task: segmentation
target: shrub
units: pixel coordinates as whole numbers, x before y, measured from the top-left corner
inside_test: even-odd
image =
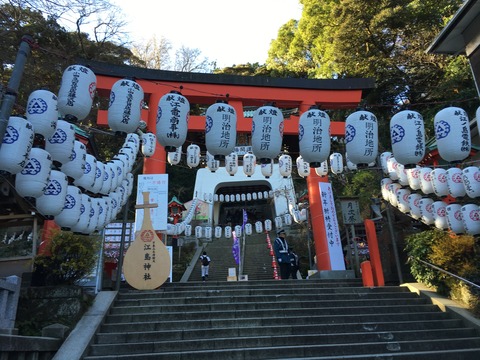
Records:
[[[455,235],[439,230],[431,230],[411,235],[406,238],[406,249],[409,255],[409,263],[412,274],[416,280],[436,289],[439,293],[461,302],[470,308],[474,314],[480,315],[480,298],[477,290],[467,285],[458,279],[426,265],[418,260],[422,260],[469,281],[478,284],[480,279],[480,249],[473,236],[465,235]]]
[[[92,272],[97,262],[98,255],[102,242],[101,236],[85,235],[80,235],[65,231],[59,231],[54,234],[47,247],[46,253],[50,255],[39,255],[34,258],[34,265],[36,277],[41,279],[41,285],[72,285]]]

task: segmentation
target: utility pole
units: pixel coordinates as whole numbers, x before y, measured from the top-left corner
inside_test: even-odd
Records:
[[[12,110],[16,100],[18,91],[27,59],[31,52],[31,48],[33,44],[33,38],[28,35],[24,35],[22,38],[13,69],[13,71],[8,84],[1,104],[0,111],[0,148],[4,137]]]

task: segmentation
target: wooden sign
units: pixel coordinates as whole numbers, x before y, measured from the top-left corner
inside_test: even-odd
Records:
[[[127,283],[138,290],[149,290],[158,288],[167,280],[170,275],[171,264],[170,255],[166,246],[158,237],[153,228],[150,215],[150,208],[154,208],[158,204],[149,204],[149,192],[142,192],[144,205],[136,205],[136,208],[140,208],[144,209],[144,213],[142,227],[135,237],[135,239],[128,249],[125,255],[123,269]]]

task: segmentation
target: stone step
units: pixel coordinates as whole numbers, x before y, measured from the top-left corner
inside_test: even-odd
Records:
[[[202,343],[197,341],[197,347],[189,351],[169,352],[159,352],[156,342],[137,344],[128,344],[129,354],[123,354],[89,355],[83,359],[88,360],[113,359],[153,359],[186,360],[193,359],[200,360],[223,359],[235,360],[239,359],[243,360],[248,359],[254,360],[259,359],[293,359],[313,357],[325,357],[329,358],[333,355],[337,356],[364,355],[375,354],[374,358],[379,359],[378,354],[392,354],[400,351],[404,353],[413,353],[421,360],[421,352],[430,352],[435,351],[440,354],[445,351],[452,351],[457,354],[459,350],[468,349],[469,352],[478,355],[480,350],[480,338],[464,338],[429,340],[397,341],[381,341],[371,342],[320,344],[316,343],[311,345],[283,346],[284,338],[280,338],[271,346],[231,348],[198,350],[198,346]],[[412,357],[405,357],[405,359],[412,359]],[[114,345],[111,350],[118,346]],[[455,359],[454,356],[448,359]]]
[[[228,318],[190,319],[186,320],[181,318],[172,320],[166,319],[160,315],[150,318],[147,316],[135,317],[136,319],[129,322],[122,320],[121,316],[113,318],[108,317],[102,327],[102,332],[114,332],[116,327],[131,324],[125,327],[134,331],[144,331],[161,330],[166,328],[175,329],[196,329],[228,327],[269,326],[276,325],[292,325],[341,323],[368,322],[376,321],[381,322],[409,321],[424,320],[424,321],[449,319],[448,314],[441,312],[412,312],[408,313],[402,312],[395,312],[393,308],[391,313],[349,314],[338,314],[316,315],[312,314],[291,316],[268,316],[258,317]]]
[[[261,302],[284,301],[291,300],[293,296],[300,298],[305,302],[313,302],[329,300],[333,301],[346,300],[367,300],[390,299],[420,299],[415,293],[407,292],[398,293],[386,292],[373,292],[361,294],[353,293],[341,294],[333,293],[327,294],[323,293],[315,294],[308,292],[299,291],[294,294],[290,294],[250,295],[241,295],[231,296],[227,295],[209,296],[202,296],[197,292],[187,297],[161,297],[142,299],[143,298],[129,299],[118,299],[115,305],[119,307],[132,306],[159,306],[173,304],[200,304],[207,303],[211,304],[233,302]]]
[[[383,298],[377,301],[373,299],[362,299],[346,300],[340,299],[328,300],[306,301],[297,295],[287,297],[283,297],[274,301],[259,301],[229,302],[213,303],[208,301],[208,298],[203,298],[203,303],[185,304],[177,304],[173,303],[161,305],[123,306],[115,306],[110,313],[112,315],[118,315],[141,314],[146,313],[150,314],[163,313],[170,313],[207,312],[213,311],[220,312],[225,312],[249,310],[262,310],[277,311],[285,309],[294,301],[296,307],[301,309],[306,308],[311,309],[340,307],[344,309],[351,308],[355,311],[360,308],[369,308],[379,306],[387,307],[398,306],[417,306],[427,304],[427,300],[422,298],[413,298],[409,299]],[[351,312],[351,310],[343,310],[347,312]]]
[[[142,326],[129,327],[125,325],[119,325],[118,328],[110,327],[113,332],[103,332],[96,335],[96,344],[110,344],[161,340],[164,341],[179,341],[205,338],[209,339],[227,337],[235,337],[281,335],[286,336],[318,333],[323,334],[358,333],[367,331],[373,333],[380,333],[402,331],[436,331],[440,328],[442,332],[448,329],[462,329],[463,323],[458,319],[447,319],[443,320],[402,321],[396,322],[371,322],[338,324],[288,325],[255,326],[239,327],[204,328],[199,331],[192,331],[189,329],[173,329],[153,331],[148,331]]]
[[[429,340],[437,341],[442,340],[448,341],[458,338],[463,338],[471,344],[480,344],[480,339],[475,338],[475,331],[471,329],[437,329],[437,330],[385,332],[369,332],[329,334],[316,333],[284,336],[280,335],[232,337],[209,338],[175,341],[166,341],[162,339],[156,339],[149,341],[143,339],[139,342],[118,343],[113,346],[109,344],[94,344],[89,354],[94,355],[129,354],[155,352],[192,351],[202,351],[223,349],[255,348],[260,347],[311,346],[319,344],[327,345],[334,344],[351,346],[355,344],[383,342],[387,341],[396,343],[416,340],[420,338],[425,342]]]

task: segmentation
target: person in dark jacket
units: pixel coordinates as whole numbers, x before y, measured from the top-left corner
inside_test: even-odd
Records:
[[[200,256],[201,268],[201,272],[202,280],[205,281],[208,279],[209,271],[209,265],[211,261],[210,257],[208,256],[206,251],[204,251],[202,256]]]
[[[290,274],[292,278],[293,279],[297,279],[297,273],[299,269],[299,258],[297,254],[295,252],[293,247],[292,246],[289,250],[290,264]]]
[[[290,274],[290,260],[288,248],[288,243],[286,239],[286,235],[285,230],[281,229],[277,231],[277,236],[274,242],[274,250],[275,254],[280,270],[280,275],[281,279],[288,279]]]

